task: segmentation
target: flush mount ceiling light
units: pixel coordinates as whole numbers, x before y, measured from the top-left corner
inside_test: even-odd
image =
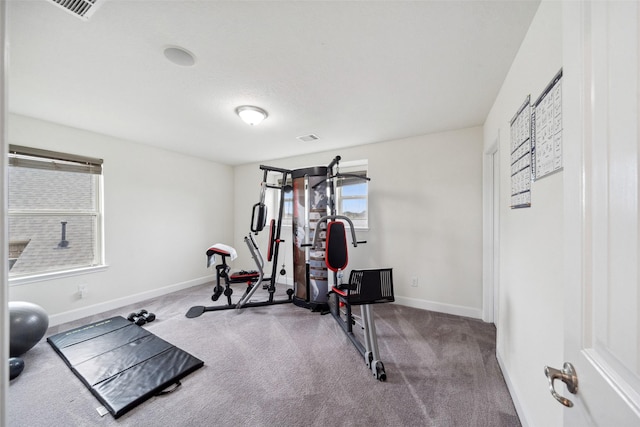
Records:
[[[236,112],[241,119],[246,123],[250,125],[257,125],[263,121],[268,115],[266,111],[258,107],[246,105],[236,108]]]
[[[175,46],[171,46],[164,49],[164,54],[166,58],[174,64],[187,67],[188,66],[193,66],[195,63],[195,57],[192,53],[185,49],[181,47]]]

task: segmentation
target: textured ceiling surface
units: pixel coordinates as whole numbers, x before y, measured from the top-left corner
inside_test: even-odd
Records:
[[[487,115],[537,9],[539,1],[317,1],[97,0],[103,3],[87,21],[81,20],[46,0],[8,0],[9,74],[8,111],[234,165],[254,162],[481,125]],[[268,111],[270,117],[258,126],[248,126],[235,115],[236,106],[254,104]],[[177,45],[195,54],[194,66],[179,66],[166,59],[163,49]],[[297,136],[316,134],[320,140],[302,143]]]

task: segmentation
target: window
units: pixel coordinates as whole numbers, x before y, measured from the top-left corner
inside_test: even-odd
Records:
[[[101,194],[102,160],[12,145],[9,149],[8,188],[9,258],[9,278],[29,277],[101,265],[103,261],[102,252],[102,227]]]
[[[341,172],[363,177],[364,178],[351,177],[353,176],[338,179],[337,183],[336,206],[337,214],[346,216],[350,218],[356,228],[368,228],[368,181],[364,179],[367,175],[366,170],[355,170],[351,172],[347,172],[341,169]]]
[[[354,176],[355,175],[367,178],[367,161],[366,161],[346,162],[340,165],[340,173],[348,174],[348,177],[337,179],[336,184],[336,191],[335,198],[337,214],[346,216],[350,218],[356,228],[368,228],[368,181]],[[290,225],[293,219],[293,192],[285,193],[283,224]],[[273,203],[277,210],[279,194],[274,194],[274,199]],[[290,177],[287,184],[291,184]],[[278,181],[278,185],[281,185],[281,181]]]

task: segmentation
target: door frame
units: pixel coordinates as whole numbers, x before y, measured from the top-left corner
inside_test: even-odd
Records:
[[[493,323],[497,325],[499,308],[499,262],[500,188],[499,133],[483,154],[483,293],[482,320],[489,323]]]
[[[0,236],[2,243],[0,247],[0,275],[1,279],[0,302],[0,355],[2,362],[0,370],[0,426],[6,425],[7,403],[6,397],[8,392],[9,376],[9,368],[6,362],[9,358],[9,321],[8,298],[8,227],[6,215],[7,207],[7,158],[8,154],[7,133],[7,95],[6,90],[8,46],[6,25],[7,1],[0,0],[0,40],[3,55],[0,60],[0,144],[2,148],[0,152],[0,173],[3,178],[0,185],[0,202],[2,206]]]

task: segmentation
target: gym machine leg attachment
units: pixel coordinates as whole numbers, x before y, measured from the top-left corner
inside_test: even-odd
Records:
[[[224,290],[223,286],[217,285],[214,288],[214,292],[211,298],[214,302],[218,300],[221,295],[223,294]]]
[[[372,304],[390,302],[394,300],[392,285],[391,269],[375,269],[373,270],[352,270],[349,282],[349,287],[341,289],[334,286],[329,294],[331,313],[363,358],[367,367],[375,378],[381,381],[386,381],[386,374],[383,362],[380,357]],[[362,323],[359,324],[363,337],[362,342],[354,333],[353,328],[356,323],[352,310],[354,305],[360,305]]]
[[[247,307],[256,307],[288,303],[292,302],[292,298],[293,290],[287,289],[287,298],[283,300],[274,300],[275,288],[275,282],[270,278],[264,278],[264,270],[263,272],[264,261],[257,245],[252,235],[245,236],[245,241],[255,263],[257,270],[253,271],[242,271],[237,273],[229,274],[229,267],[226,262],[226,258],[231,256],[231,250],[236,251],[224,245],[214,245],[207,252],[207,256],[218,255],[222,257],[222,263],[216,266],[216,283],[211,299],[216,302],[222,294],[227,298],[227,304],[215,306],[194,306],[190,308],[186,314],[186,318],[194,318],[199,316],[206,312],[233,309],[239,309]],[[233,291],[230,285],[234,283],[245,283],[247,286],[240,299],[237,303],[233,303],[231,298]],[[268,300],[264,301],[254,302],[250,301],[256,291],[262,287],[263,282],[268,284]],[[222,285],[224,280],[224,288]]]
[[[360,270],[352,270],[347,284],[342,283],[342,273],[347,264],[347,243],[344,223],[337,221],[327,222],[325,260],[329,269],[335,273],[335,284],[328,294],[330,312],[364,359],[365,363],[376,379],[385,382],[387,378],[383,363],[380,358],[372,305],[382,303],[394,301],[392,274],[392,268]],[[336,215],[319,218],[318,224],[329,219],[341,219],[350,224],[352,232],[352,240],[356,245],[363,242],[357,242],[353,225],[348,217]],[[358,323],[352,311],[353,306],[361,306],[361,316]],[[359,339],[354,333],[353,329],[356,324],[360,327],[363,335],[363,340]],[[312,247],[317,247],[317,241],[315,236]]]
[[[215,255],[222,256],[222,263],[216,267],[217,281],[212,298],[215,302],[223,293],[227,298],[227,306],[192,306],[186,314],[186,318],[196,318],[205,312],[248,307],[255,307],[289,303],[293,301],[293,290],[287,289],[287,299],[274,299],[277,275],[279,247],[284,241],[281,237],[282,223],[286,198],[285,193],[292,192],[292,187],[288,184],[291,171],[286,169],[260,165],[263,175],[263,179],[260,186],[260,200],[252,207],[250,234],[244,238],[246,244],[256,265],[257,270],[235,274],[229,274],[229,269],[225,259],[229,258],[232,262],[237,256],[237,252],[232,247],[219,243],[212,246],[207,250],[207,267],[214,265]],[[267,218],[267,206],[265,202],[265,194],[267,189],[273,189],[279,191],[279,202],[276,217],[270,220],[267,253],[267,261],[271,263],[272,272],[270,277],[265,277],[264,273],[265,261],[252,234],[257,234],[265,229]],[[239,302],[233,304],[231,297],[232,291],[230,287],[230,283],[242,283],[249,283]],[[264,301],[250,301],[259,286],[268,291],[268,299]],[[268,174],[276,172],[281,175],[278,185],[272,184]],[[283,263],[280,275],[286,274]],[[225,286],[223,291],[220,279],[224,279]]]

